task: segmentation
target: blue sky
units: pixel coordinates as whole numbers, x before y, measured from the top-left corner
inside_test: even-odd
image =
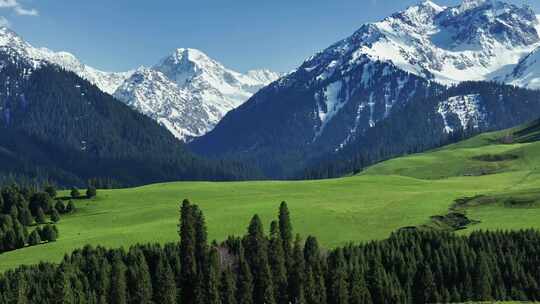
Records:
[[[257,68],[268,68],[283,72],[294,68],[310,55],[351,34],[363,23],[375,21],[418,2],[414,0],[291,0],[254,1],[250,0],[156,0],[152,1],[128,0],[0,0],[0,23],[9,21],[10,27],[34,45],[72,52],[86,64],[108,71],[123,71],[142,65],[152,65],[176,48],[183,47],[197,48],[231,68],[241,71]],[[511,0],[510,2],[530,5],[540,14],[540,0]],[[455,5],[459,0],[433,0],[440,5]]]

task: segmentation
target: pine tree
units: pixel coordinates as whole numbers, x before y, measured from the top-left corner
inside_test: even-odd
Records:
[[[230,268],[228,268],[222,272],[220,282],[220,296],[222,304],[237,304],[235,295],[236,291],[235,280],[234,282],[233,274]]]
[[[126,270],[126,266],[122,260],[117,254],[113,259],[112,266],[111,280],[112,284],[110,291],[110,303],[123,304],[127,304],[127,289]]]
[[[52,225],[45,225],[42,230],[42,240],[52,242],[56,241],[57,237],[57,233],[53,227]]]
[[[51,217],[50,217],[52,222],[55,223],[59,222],[60,220],[60,216],[58,212],[54,207],[52,210]]]
[[[30,304],[30,302],[28,298],[29,288],[27,279],[25,278],[23,273],[21,272],[22,273],[18,273],[16,283],[16,289],[17,293],[16,304]]]
[[[55,298],[53,303],[62,304],[72,304],[76,303],[76,299],[75,292],[73,289],[73,282],[72,282],[74,274],[73,273],[73,266],[65,262],[57,269],[55,276],[54,285],[55,283],[54,290]]]
[[[487,301],[492,300],[492,292],[491,285],[492,279],[490,270],[487,261],[487,259],[484,253],[481,253],[477,255],[475,272],[473,277],[474,287],[475,300],[482,301]]]
[[[28,241],[29,245],[32,246],[39,245],[41,242],[41,238],[39,233],[37,229],[35,229],[30,235]]]
[[[67,205],[65,209],[65,212],[68,213],[72,213],[76,211],[76,206],[73,200],[69,200]]]
[[[268,256],[267,241],[264,235],[262,223],[258,215],[254,215],[248,228],[248,234],[246,237],[246,250],[249,254],[248,259],[251,266],[254,279],[254,302],[257,303],[274,304],[275,302],[274,290],[271,271],[268,262]]]
[[[289,286],[290,298],[290,302],[295,303],[305,303],[305,294],[304,290],[305,286],[305,267],[303,247],[302,248],[301,240],[299,235],[297,235],[294,244],[293,248],[292,265]]]
[[[180,302],[187,304],[195,303],[195,290],[198,271],[196,260],[195,248],[196,244],[195,227],[195,220],[193,216],[191,204],[188,200],[184,200],[181,207],[180,226],[179,232],[180,236],[180,247],[181,275],[182,283],[181,281],[182,301]]]
[[[25,226],[29,226],[33,224],[34,220],[31,213],[29,209],[25,208],[23,208],[20,213],[19,216],[20,222]]]
[[[176,304],[177,300],[177,294],[176,285],[172,271],[170,265],[162,255],[159,260],[157,269],[155,270],[157,279],[157,284],[155,284],[154,301],[155,303],[170,304]]]
[[[152,282],[149,271],[148,265],[144,256],[144,255],[140,249],[135,249],[130,251],[128,258],[128,286],[130,303],[139,303],[144,304],[152,302]]]
[[[36,214],[36,222],[39,224],[45,224],[47,222],[45,216],[45,215],[42,208],[40,207],[38,207]]]
[[[205,303],[210,304],[221,304],[221,299],[219,289],[220,274],[219,255],[218,250],[214,247],[210,250],[209,257],[207,275],[206,288],[205,293],[206,295],[206,299]]]
[[[74,187],[71,189],[70,196],[75,199],[80,197],[80,193],[78,189]]]
[[[349,297],[348,290],[346,267],[345,259],[341,248],[339,248],[331,253],[328,259],[328,271],[329,269],[328,278],[328,304],[348,304]]]
[[[304,257],[306,264],[306,301],[310,304],[324,304],[327,300],[325,278],[321,258],[319,246],[316,238],[312,236],[308,236],[304,246]]]
[[[92,198],[96,197],[97,193],[97,191],[95,187],[93,186],[89,186],[86,191],[86,197],[90,199],[91,198]]]
[[[420,265],[420,266],[415,277],[413,288],[414,292],[413,298],[416,303],[429,303],[434,302],[436,290],[436,286],[432,272],[429,266],[424,265]]]
[[[372,302],[370,294],[363,274],[358,264],[355,264],[350,274],[349,280],[350,284],[349,291],[350,289],[350,297],[349,304],[368,304]]]
[[[286,260],[287,267],[290,267],[291,250],[293,234],[292,227],[289,210],[286,202],[282,202],[279,209],[279,226],[281,237],[283,244],[283,249]]]
[[[55,187],[52,185],[48,185],[44,188],[44,192],[46,192],[49,196],[49,197],[53,199],[57,196],[57,192]]]
[[[254,304],[253,298],[254,290],[253,278],[249,264],[244,254],[244,250],[242,246],[239,249],[238,268],[238,272],[236,294],[237,304]]]
[[[57,200],[54,207],[59,213],[66,213],[66,207],[62,200]]]
[[[275,288],[276,296],[276,302],[279,304],[288,304],[288,291],[286,271],[285,258],[283,248],[283,244],[280,233],[279,228],[278,222],[274,221],[271,224],[270,234],[269,253],[269,263],[272,271],[273,277],[272,277]]]

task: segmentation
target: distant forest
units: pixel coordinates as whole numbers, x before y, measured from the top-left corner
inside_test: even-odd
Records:
[[[28,185],[39,185],[49,182],[66,187],[76,186],[85,187],[91,184],[100,188],[130,186],[157,182],[181,180],[229,180],[248,179],[260,176],[257,171],[239,163],[202,159],[190,153],[180,141],[150,118],[137,112],[73,73],[51,65],[46,65],[28,75],[31,64],[13,55],[9,51],[1,50],[0,55],[2,70],[0,77],[0,184],[22,183]]]
[[[23,266],[0,275],[0,303],[143,303],[276,304],[297,303],[320,304],[401,303],[425,303],[505,300],[540,300],[540,232],[533,230],[510,232],[473,232],[468,237],[434,231],[407,230],[392,234],[389,239],[327,250],[320,247],[315,237],[309,236],[302,240],[299,235],[294,236],[286,202],[281,204],[277,219],[270,224],[270,233],[266,234],[260,218],[255,214],[244,237],[231,237],[222,243],[208,242],[204,215],[198,207],[185,199],[180,208],[179,243],[138,245],[125,250],[86,247],[65,256],[60,264],[43,263],[33,266]]]

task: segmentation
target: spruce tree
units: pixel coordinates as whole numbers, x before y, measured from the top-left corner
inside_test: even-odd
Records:
[[[54,207],[52,210],[51,216],[50,217],[52,222],[55,223],[59,222],[60,220],[60,216],[58,212]]]
[[[282,202],[279,209],[279,226],[281,237],[283,244],[283,248],[286,260],[286,263],[290,262],[293,236],[292,225],[291,223],[289,210],[286,202]],[[287,264],[287,268],[291,265]]]
[[[97,195],[97,191],[95,187],[93,186],[89,186],[86,191],[86,197],[89,199],[93,198]]]
[[[492,300],[492,290],[491,286],[492,280],[492,276],[487,262],[487,258],[483,252],[477,255],[475,271],[473,276],[475,300],[482,301],[487,301]]]
[[[195,248],[196,246],[195,221],[190,203],[186,198],[181,205],[180,228],[179,232],[180,236],[180,246],[181,276],[182,281],[181,284],[182,303],[190,304],[191,303],[195,303],[195,292],[198,270],[196,260],[196,255]]]
[[[173,273],[169,264],[164,256],[160,256],[157,268],[155,269],[157,280],[155,285],[154,300],[155,303],[170,304],[176,304],[177,300],[177,294],[176,285]]]
[[[346,267],[346,264],[342,249],[338,248],[329,255],[328,262],[328,284],[327,282],[328,290],[327,289],[328,297],[328,304],[348,304],[349,297],[348,290]]]
[[[235,282],[232,271],[229,266],[225,271],[222,272],[220,280],[220,292],[221,304],[237,304],[235,293],[236,295],[236,289]]]
[[[40,207],[38,207],[36,214],[36,222],[39,224],[45,224],[47,221],[45,217],[45,215],[42,208]]]
[[[295,303],[305,303],[305,294],[304,290],[305,286],[305,265],[303,248],[301,242],[300,236],[297,234],[294,244],[293,248],[292,265],[289,286],[290,298],[290,302]]]
[[[34,229],[30,234],[28,241],[29,245],[32,246],[39,245],[41,242],[41,238],[39,233],[37,229]]]
[[[130,251],[128,258],[128,275],[129,303],[152,303],[152,283],[147,262],[144,255],[140,249],[134,249]]]
[[[433,302],[436,289],[434,278],[430,267],[423,264],[421,264],[418,270],[414,280],[413,291],[414,291],[413,298],[416,303],[428,303]]]
[[[112,284],[110,291],[109,299],[110,303],[125,304],[127,303],[127,291],[126,266],[119,255],[115,255],[112,262],[111,280]]]
[[[275,304],[275,299],[271,270],[268,261],[268,256],[267,241],[264,235],[262,223],[258,215],[254,215],[248,228],[248,234],[246,237],[246,252],[249,253],[248,259],[251,266],[254,280],[254,302],[256,303]]]
[[[237,283],[236,294],[237,304],[254,304],[254,286],[252,273],[248,262],[245,256],[243,247],[241,245],[239,249],[238,266],[238,270]]]
[[[78,189],[74,187],[71,189],[70,196],[75,199],[80,197],[80,193]]]
[[[350,271],[350,276],[349,280],[350,284],[349,291],[350,289],[350,295],[349,304],[368,304],[372,302],[370,294],[363,274],[358,264],[354,264],[351,273]]]
[[[209,255],[208,264],[206,283],[205,295],[206,295],[205,303],[210,304],[221,304],[221,299],[219,290],[220,274],[219,253],[214,246],[210,251]]]
[[[280,233],[279,229],[279,225],[277,221],[272,221],[271,225],[270,234],[270,239],[268,253],[269,251],[269,263],[272,271],[273,277],[272,277],[275,288],[276,298],[276,302],[279,304],[288,304],[288,291],[286,270],[285,259],[283,248],[283,244]]]

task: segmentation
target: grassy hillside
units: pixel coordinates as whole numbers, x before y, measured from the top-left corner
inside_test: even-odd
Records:
[[[509,137],[515,130],[481,135],[472,139],[434,151],[391,160],[374,166],[357,176],[338,179],[313,181],[278,181],[217,183],[203,182],[183,182],[151,185],[129,189],[100,191],[96,200],[78,202],[79,211],[74,215],[63,218],[59,225],[61,236],[57,242],[36,247],[27,248],[0,255],[0,269],[5,269],[21,264],[35,263],[40,260],[59,261],[67,251],[89,244],[115,247],[147,242],[165,242],[177,239],[178,205],[182,199],[188,198],[200,205],[206,215],[210,239],[222,239],[228,235],[242,233],[253,213],[259,213],[266,225],[274,217],[281,200],[288,201],[296,233],[316,235],[324,246],[335,246],[351,241],[356,242],[384,238],[398,228],[428,224],[432,215],[445,215],[458,198],[470,197],[458,207],[466,212],[468,217],[481,222],[461,232],[466,233],[474,229],[515,229],[533,227],[540,228],[540,209],[536,206],[540,198],[540,143],[521,140],[517,135]],[[500,142],[502,137],[507,137],[506,142],[518,142],[509,144]]]

